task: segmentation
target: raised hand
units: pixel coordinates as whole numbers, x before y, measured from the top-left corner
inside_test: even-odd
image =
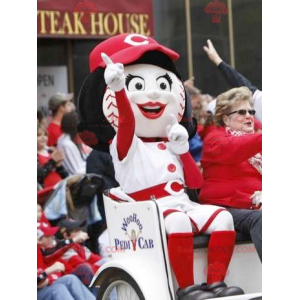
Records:
[[[76,243],[82,243],[88,239],[89,239],[89,238],[88,234],[82,231],[80,232],[73,238],[73,242]]]
[[[170,142],[169,147],[170,151],[177,155],[180,155],[188,152],[189,148],[188,137],[188,133],[186,129],[181,125],[179,124],[177,119],[176,118],[173,114],[170,114],[170,123],[171,124],[166,127],[166,133],[168,138]]]
[[[124,68],[123,64],[119,63],[114,64],[112,60],[104,53],[101,53],[102,58],[106,65],[104,76],[105,81],[108,86],[112,91],[116,92],[120,91],[124,88],[125,84]]]
[[[52,159],[56,162],[56,166],[58,167],[62,164],[62,160],[63,162],[65,155],[64,157],[64,152],[62,150],[56,149],[55,149],[53,153],[51,155],[51,159]]]
[[[213,43],[208,39],[207,42],[207,46],[204,46],[203,48],[209,59],[217,66],[222,62],[222,60],[214,47]]]

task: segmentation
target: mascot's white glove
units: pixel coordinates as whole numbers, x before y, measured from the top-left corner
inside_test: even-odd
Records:
[[[106,68],[104,74],[104,78],[106,83],[111,90],[115,92],[119,92],[120,91],[124,88],[125,84],[124,68],[123,64],[119,63],[114,64],[110,58],[104,53],[101,53],[102,58],[106,65]]]
[[[257,208],[261,203],[262,205],[262,191],[255,191],[251,197],[249,198],[252,199],[252,204],[256,205]]]
[[[186,129],[181,125],[179,124],[177,119],[176,118],[173,114],[170,114],[171,125],[166,126],[166,132],[168,139],[171,142],[168,146],[170,151],[175,154],[178,155],[184,154],[188,152],[189,148],[188,137],[188,133]]]

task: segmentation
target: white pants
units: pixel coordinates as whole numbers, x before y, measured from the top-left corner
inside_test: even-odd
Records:
[[[198,231],[201,231],[207,222],[210,218],[220,207],[212,205],[203,205],[193,202],[188,199],[184,199],[184,205],[178,205],[179,202],[175,205],[170,206],[165,203],[160,203],[160,200],[158,200],[159,205],[163,212],[174,209],[179,212],[174,212],[170,214],[165,217],[165,225],[167,234],[174,233],[185,233],[194,231],[193,230],[190,218],[192,219],[197,226]],[[210,234],[214,231],[234,231],[234,226],[233,219],[231,215],[227,210],[223,210],[215,217],[208,227],[203,233]]]

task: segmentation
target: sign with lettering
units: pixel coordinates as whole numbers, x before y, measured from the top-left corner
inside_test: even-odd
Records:
[[[147,239],[142,236],[143,225],[142,224],[140,219],[135,212],[127,217],[123,218],[122,227],[121,227],[124,232],[127,239],[123,239],[115,238],[114,241],[115,245],[114,245],[116,249],[124,250],[131,249],[135,251],[138,249],[150,249],[154,248],[154,243],[153,239]]]
[[[152,0],[132,0],[128,1],[122,0],[68,0],[64,1],[58,0],[38,0],[37,5],[37,33],[38,37],[54,37],[87,38],[92,38],[107,37],[123,33],[136,33],[149,36],[153,36],[153,15]]]
[[[52,66],[50,67],[37,67],[37,106],[44,111],[46,111],[48,107],[48,102],[51,97],[58,92],[63,93],[68,93],[68,83],[67,66]]]

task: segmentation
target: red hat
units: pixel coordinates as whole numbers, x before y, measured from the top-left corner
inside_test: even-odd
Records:
[[[89,59],[90,71],[92,72],[99,67],[104,68],[105,64],[102,59],[101,54],[103,52],[107,54],[115,63],[129,64],[137,60],[145,53],[149,51],[158,51],[163,53],[169,57],[173,62],[179,58],[179,54],[172,50],[159,44],[155,40],[150,37],[139,34],[133,34],[125,33],[127,34],[122,34],[112,37],[101,43],[96,46],[90,54]]]
[[[46,223],[39,223],[38,221],[37,226],[37,237],[40,238],[44,236],[52,236],[56,234],[58,232],[59,228],[60,227],[51,227]]]

